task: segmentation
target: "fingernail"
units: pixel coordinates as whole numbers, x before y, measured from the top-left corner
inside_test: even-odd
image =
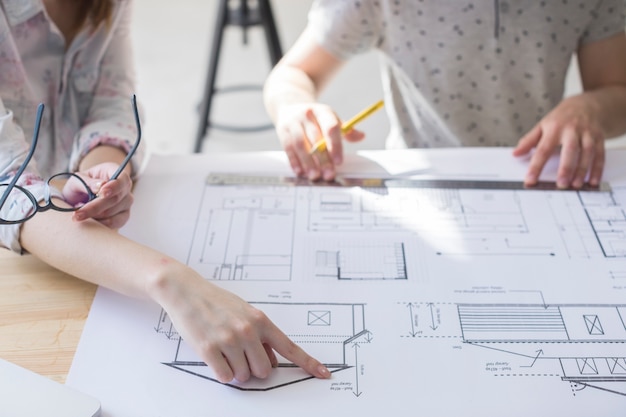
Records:
[[[318,374],[322,377],[326,379],[330,378],[331,374],[329,370],[325,366],[320,364],[318,367]]]
[[[561,189],[565,189],[569,187],[568,186],[567,183],[563,180],[561,179],[557,179],[556,186],[557,184],[557,188]]]
[[[308,175],[310,180],[314,180],[318,178],[319,175],[317,171],[318,170],[312,169],[310,170]]]
[[[329,181],[333,179],[334,177],[334,171],[330,170],[331,169],[327,169],[325,170],[323,175],[325,180]]]
[[[76,213],[75,212],[74,217],[77,221],[81,221],[84,220],[85,216],[81,213]]]

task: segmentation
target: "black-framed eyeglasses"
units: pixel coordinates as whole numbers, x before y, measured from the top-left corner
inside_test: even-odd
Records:
[[[80,176],[74,173],[59,173],[49,178],[46,182],[45,192],[43,205],[40,205],[34,195],[22,186],[16,185],[20,177],[32,158],[36,149],[42,117],[45,105],[41,103],[38,107],[32,141],[29,152],[24,161],[17,171],[11,182],[7,184],[0,184],[0,224],[18,224],[29,220],[38,212],[42,212],[51,209],[66,212],[75,211],[90,201],[94,200],[97,196]],[[131,99],[137,130],[137,139],[125,158],[109,180],[115,180],[125,168],[138,148],[141,138],[141,129],[135,94]],[[51,187],[62,189],[62,200],[69,205],[56,205],[52,196]],[[4,210],[8,213],[2,213],[2,209],[5,204],[25,204],[26,206],[15,211],[18,213],[9,214],[11,210]]]

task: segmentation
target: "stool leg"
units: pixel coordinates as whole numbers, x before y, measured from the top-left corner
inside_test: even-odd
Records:
[[[228,18],[228,0],[220,0],[217,15],[216,17],[209,62],[209,68],[206,80],[204,92],[201,104],[199,110],[199,122],[196,137],[194,152],[197,153],[201,152],[203,141],[209,125],[209,119],[213,96],[215,89],[215,84],[224,29],[227,24]]]
[[[278,35],[276,26],[271,7],[270,0],[259,0],[258,5],[261,19],[271,60],[273,66],[275,66],[282,57],[283,54]]]

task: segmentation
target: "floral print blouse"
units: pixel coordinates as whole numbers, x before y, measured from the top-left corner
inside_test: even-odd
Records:
[[[38,104],[42,102],[46,106],[42,120],[37,147],[33,158],[18,183],[33,193],[40,201],[44,197],[44,179],[60,172],[75,172],[84,156],[92,149],[100,145],[110,145],[128,151],[134,143],[137,135],[131,97],[135,90],[135,77],[130,35],[130,0],[114,0],[114,10],[110,25],[101,25],[95,30],[85,26],[67,46],[63,36],[46,12],[42,0],[0,0],[0,184],[9,183],[29,151]],[[19,251],[19,225],[0,225],[0,245]],[[30,211],[30,205],[22,201],[7,201],[0,210],[1,217],[17,215],[14,211]],[[135,175],[144,157],[144,146],[140,146],[132,161]]]

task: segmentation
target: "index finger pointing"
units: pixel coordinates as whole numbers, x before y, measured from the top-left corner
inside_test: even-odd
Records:
[[[331,374],[327,367],[317,360],[309,355],[305,351],[292,341],[283,333],[278,328],[274,327],[270,340],[266,343],[270,346],[277,352],[285,358],[317,378],[326,379],[330,378]]]

